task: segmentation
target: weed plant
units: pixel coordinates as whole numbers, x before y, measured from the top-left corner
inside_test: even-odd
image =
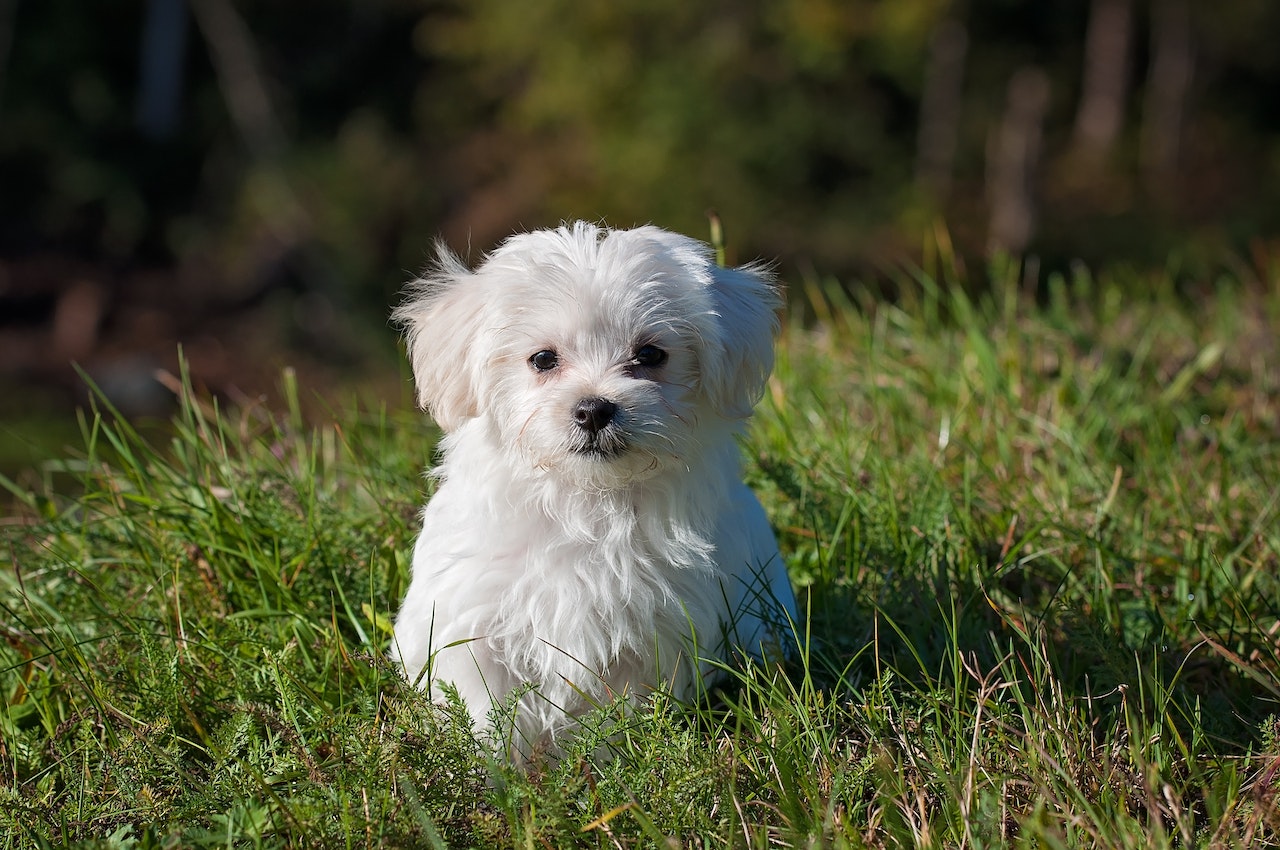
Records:
[[[289,411],[224,410],[184,389],[168,442],[145,438],[103,406],[82,416],[83,447],[9,487],[17,508],[5,524],[0,589],[0,847],[1252,847],[1280,841],[1275,785],[1280,763],[1280,365],[1280,292],[1242,270],[1197,287],[1120,270],[1097,279],[1082,271],[1036,284],[1018,264],[996,261],[979,288],[944,253],[901,281],[892,304],[820,279],[801,283],[779,347],[779,366],[744,447],[749,477],[771,515],[808,617],[799,626],[793,661],[745,667],[692,706],[658,695],[637,711],[607,705],[585,718],[562,758],[514,770],[473,738],[461,706],[433,706],[385,661],[390,621],[403,590],[435,432],[419,413],[337,413],[327,425],[304,425],[288,374]]]

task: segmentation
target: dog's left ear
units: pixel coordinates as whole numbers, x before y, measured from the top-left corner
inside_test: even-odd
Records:
[[[717,334],[705,341],[709,350],[701,359],[700,367],[704,389],[715,410],[728,419],[747,418],[762,395],[774,361],[774,335],[778,327],[778,311],[781,306],[780,290],[772,273],[766,267],[754,265],[737,268],[721,268],[710,262],[707,272],[711,279],[709,290],[712,300]]]

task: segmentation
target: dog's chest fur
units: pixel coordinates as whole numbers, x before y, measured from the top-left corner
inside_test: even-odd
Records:
[[[678,492],[668,487],[640,492],[576,493],[569,500],[559,491],[556,503],[536,497],[514,500],[520,511],[497,510],[487,518],[489,560],[494,572],[511,582],[498,599],[493,614],[499,632],[524,631],[523,637],[583,644],[578,647],[599,663],[627,648],[648,652],[652,648],[628,646],[640,635],[651,635],[661,624],[656,620],[687,617],[681,609],[714,570],[712,546],[696,517],[688,516]],[[598,626],[597,641],[574,641],[594,623]]]
[[[512,475],[509,467],[458,446],[438,472],[444,481],[427,509],[425,531],[414,559],[437,565],[431,586],[439,628],[433,644],[440,647],[461,639],[482,642],[488,656],[500,660],[504,682],[487,681],[489,687],[516,688],[529,681],[547,685],[568,680],[567,701],[577,689],[598,698],[664,679],[678,688],[693,676],[691,634],[710,647],[718,640],[722,591],[718,588],[710,526],[714,518],[703,515],[698,506],[717,502],[706,498],[708,489],[718,487],[708,470],[698,470],[615,492],[570,492],[538,477]],[[486,487],[468,486],[474,480],[486,480]]]

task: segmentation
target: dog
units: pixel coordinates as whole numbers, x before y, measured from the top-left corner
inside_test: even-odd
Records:
[[[737,439],[771,372],[780,293],[765,267],[721,268],[705,243],[651,226],[620,230],[580,222],[510,237],[473,270],[440,243],[434,268],[414,283],[393,317],[403,327],[419,400],[442,430],[436,492],[425,508],[413,555],[411,581],[394,626],[393,658],[438,701],[455,688],[479,730],[505,740],[514,757],[555,748],[557,739],[586,711],[623,694],[635,702],[659,686],[684,699],[738,654],[775,658],[796,615],[795,598],[762,505],[742,481]]]

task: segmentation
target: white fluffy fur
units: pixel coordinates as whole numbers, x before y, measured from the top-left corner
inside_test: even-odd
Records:
[[[619,692],[638,697],[659,682],[686,696],[702,675],[737,648],[756,654],[795,610],[794,598],[770,528],[759,503],[741,481],[736,435],[760,395],[770,370],[778,297],[769,276],[759,268],[719,269],[705,244],[652,227],[616,231],[578,223],[510,238],[473,271],[441,246],[436,270],[418,282],[395,316],[405,327],[420,400],[444,430],[438,490],[426,508],[414,553],[412,581],[396,622],[394,652],[408,676],[440,695],[442,683],[455,685],[479,727],[491,731],[490,705],[522,690],[509,733],[514,755],[550,744],[577,714]],[[574,409],[582,399],[608,399],[618,410],[594,438],[574,420]],[[654,346],[667,354],[660,366],[636,361],[642,347]],[[555,367],[539,371],[530,358],[539,351],[555,352]]]

